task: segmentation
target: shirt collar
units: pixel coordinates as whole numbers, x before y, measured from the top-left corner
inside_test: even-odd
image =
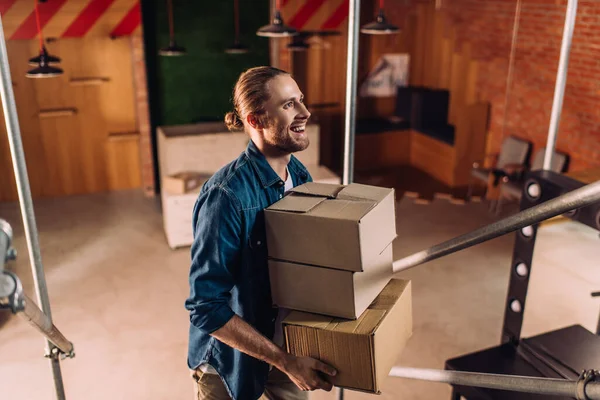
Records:
[[[268,162],[264,156],[256,146],[252,140],[250,140],[246,149],[246,153],[252,165],[257,173],[262,184],[264,188],[268,187],[278,182],[281,182],[281,178],[277,175]]]
[[[252,140],[249,140],[247,148],[245,152],[252,165],[257,173],[264,188],[271,186],[279,182],[284,183],[281,179],[269,164],[264,156],[256,146]],[[299,161],[292,155],[288,164],[288,171],[292,174],[298,175],[302,177],[302,179],[307,179],[308,173]]]

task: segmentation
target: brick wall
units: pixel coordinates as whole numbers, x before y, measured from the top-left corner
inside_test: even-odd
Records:
[[[567,1],[563,0],[522,0],[515,48],[512,81],[507,87],[513,28],[517,6],[517,0],[444,0],[443,7],[448,16],[448,26],[456,28],[458,46],[466,41],[471,42],[475,58],[485,61],[478,86],[479,98],[492,102],[492,113],[488,148],[490,152],[497,152],[504,137],[514,135],[531,141],[534,145],[534,151],[545,145],[548,132]],[[557,150],[568,153],[571,158],[570,171],[600,166],[600,29],[600,1],[589,1],[581,0],[579,4],[557,144]],[[505,102],[508,87],[508,98]]]
[[[148,93],[146,77],[146,68],[144,54],[144,45],[142,33],[131,36],[133,65],[134,87],[136,102],[137,120],[138,128],[140,135],[140,159],[142,175],[142,188],[147,196],[155,196],[154,165],[151,138],[151,130],[149,116]]]

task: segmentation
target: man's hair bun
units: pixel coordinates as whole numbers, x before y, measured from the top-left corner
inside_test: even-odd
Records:
[[[225,116],[224,121],[228,130],[232,131],[236,131],[243,130],[243,123],[236,113],[234,112],[228,112]]]

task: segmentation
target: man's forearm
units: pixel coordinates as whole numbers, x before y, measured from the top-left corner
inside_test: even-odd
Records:
[[[249,324],[237,315],[234,315],[224,326],[212,333],[212,336],[224,343],[242,352],[275,366],[281,370],[286,362],[288,354],[278,346],[259,332]]]

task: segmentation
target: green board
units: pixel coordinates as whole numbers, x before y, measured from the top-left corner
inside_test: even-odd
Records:
[[[241,42],[250,48],[250,52],[246,54],[227,54],[223,51],[234,42],[234,0],[173,0],[173,12],[176,42],[187,49],[187,55],[172,57],[160,56],[154,51],[155,72],[153,77],[149,74],[149,79],[155,79],[154,101],[155,121],[156,125],[175,125],[209,121],[222,120],[225,113],[231,110],[231,92],[240,73],[251,67],[269,64],[269,40],[255,35],[256,30],[269,22],[269,0],[240,0],[240,16]],[[168,16],[166,2],[161,0],[151,3],[155,14],[155,47],[159,49],[167,46],[169,42]]]

